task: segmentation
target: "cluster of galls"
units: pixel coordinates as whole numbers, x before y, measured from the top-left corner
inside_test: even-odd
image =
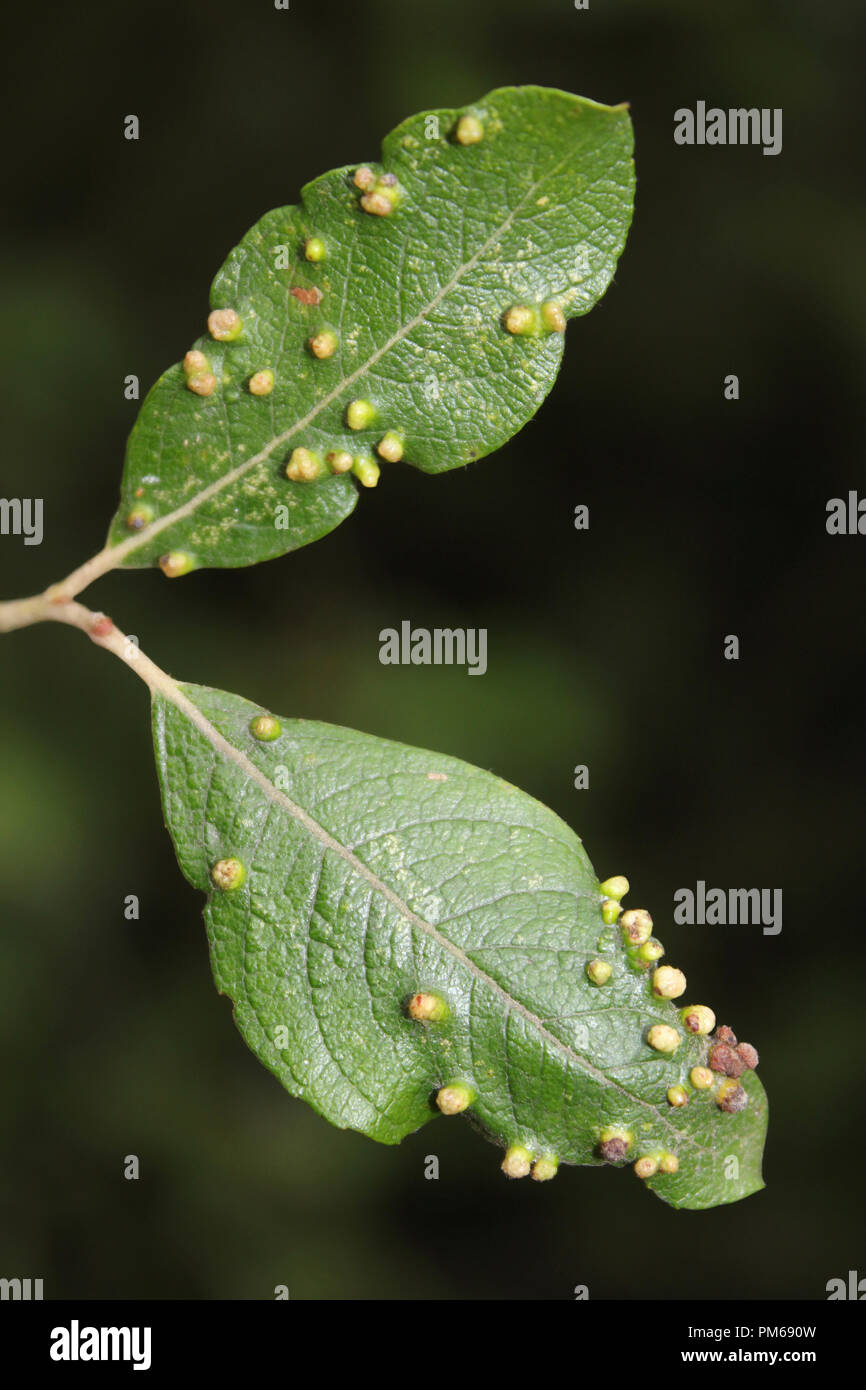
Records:
[[[295,482],[311,482],[330,473],[337,474],[351,471],[364,487],[376,487],[380,476],[380,465],[371,454],[353,454],[346,450],[330,450],[323,460],[320,454],[303,446],[292,450],[285,472],[288,478]],[[368,430],[378,422],[380,412],[370,400],[355,399],[346,407],[345,418],[347,426],[354,431]],[[390,462],[400,462],[404,453],[404,437],[397,430],[387,430],[377,442],[376,451],[380,459]]]
[[[738,1042],[731,1029],[723,1025],[716,1030],[715,1012],[704,1004],[690,1004],[679,1011],[679,1021],[686,1034],[709,1038],[708,1066],[692,1067],[687,1079],[694,1091],[712,1091],[717,1106],[725,1113],[737,1113],[747,1106],[748,1096],[737,1078],[758,1065],[758,1053],[751,1044]],[[625,876],[614,876],[601,883],[601,916],[607,927],[618,921],[629,967],[644,970],[664,955],[664,947],[652,935],[653,920],[645,908],[622,912],[621,900],[630,888]],[[656,966],[650,979],[654,997],[673,1000],[685,993],[687,984],[685,974],[674,966]],[[627,1156],[635,1138],[627,1130],[607,1130],[600,1137],[600,1154],[607,1162],[621,1163]],[[679,1029],[667,1024],[654,1024],[646,1032],[646,1042],[659,1053],[673,1055],[683,1041]],[[656,1151],[640,1157],[634,1164],[635,1171],[644,1178],[660,1173],[676,1172],[678,1164],[675,1156]],[[586,964],[586,975],[595,986],[604,987],[614,976],[614,963],[597,957]],[[666,1094],[669,1105],[680,1109],[690,1102],[690,1089],[681,1083],[670,1086]]]
[[[531,1175],[535,1181],[547,1181],[555,1176],[559,1165],[557,1156],[550,1154],[534,1154],[519,1142],[508,1146],[501,1164],[502,1171],[511,1179]],[[449,1018],[450,1010],[445,999],[436,992],[420,992],[411,996],[406,1005],[406,1013],[410,1019],[423,1024],[439,1023]],[[436,1090],[435,1103],[441,1114],[448,1116],[462,1113],[470,1107],[475,1099],[475,1089],[463,1079],[456,1079]]]
[[[626,1129],[610,1127],[602,1131],[599,1137],[599,1150],[604,1161],[612,1163],[622,1163],[631,1157],[635,1142],[634,1134]],[[657,1148],[640,1155],[633,1161],[633,1170],[638,1177],[645,1180],[658,1174],[671,1175],[678,1171],[679,1161],[676,1154],[664,1149]]]

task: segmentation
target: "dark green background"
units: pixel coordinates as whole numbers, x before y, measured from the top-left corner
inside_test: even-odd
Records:
[[[827,1279],[866,1269],[860,1153],[862,1082],[859,939],[862,935],[862,568],[866,539],[826,536],[825,501],[860,485],[864,354],[862,25],[856,4],[596,0],[577,13],[570,0],[338,4],[174,3],[31,8],[5,42],[4,265],[0,302],[4,496],[44,496],[47,534],[40,548],[0,538],[3,596],[35,591],[98,550],[116,501],[123,447],[136,407],[122,399],[123,376],[136,371],[145,389],[202,329],[211,275],[250,224],[327,167],[377,156],[381,135],[413,110],[468,102],[497,85],[534,81],[633,106],[638,177],[637,214],[615,284],[592,315],[570,326],[562,378],[536,419],[499,455],[437,479],[393,465],[340,530],[308,550],[249,571],[202,572],[170,585],[158,572],[114,573],[88,593],[175,676],[234,689],[284,713],[320,718],[461,756],[500,774],[550,804],[580,832],[601,875],[625,871],[694,993],[759,1049],[772,1112],[764,1193],[709,1213],[673,1213],[627,1172],[569,1168],[547,1186],[503,1180],[496,1154],[461,1121],[438,1120],[395,1150],[333,1129],[286,1095],[245,1049],[211,983],[199,898],[182,880],[160,817],[144,687],[71,630],[39,627],[2,639],[2,818],[0,1276],[44,1277],[46,1297],[269,1298],[281,1282],[298,1298],[567,1298],[583,1283],[592,1297],[823,1298]],[[416,625],[488,627],[489,674],[380,666],[377,631],[406,617]],[[784,888],[784,931],[774,938],[753,927],[674,927],[671,895],[702,877],[711,885]],[[784,152],[674,146],[673,111],[696,103],[784,108]],[[726,633],[741,635],[740,662],[721,657]],[[722,399],[725,373],[740,375],[740,402]],[[590,765],[590,791],[572,789],[574,764]],[[123,140],[123,116],[140,115],[140,142]],[[123,920],[126,894],[141,895],[141,921]],[[141,1180],[123,1181],[124,1154],[141,1158]],[[590,506],[590,532],[573,531],[573,507]],[[440,1155],[441,1180],[424,1181],[424,1155]]]

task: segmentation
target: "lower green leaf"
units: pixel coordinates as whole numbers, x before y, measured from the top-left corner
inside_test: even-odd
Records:
[[[646,912],[620,910],[626,880],[598,881],[579,838],[550,810],[497,777],[454,759],[321,723],[275,718],[235,694],[183,685],[175,702],[154,696],[154,740],[166,820],[185,877],[208,896],[205,914],[216,986],[233,1000],[237,1025],[250,1047],[292,1095],[302,1097],[330,1122],[393,1144],[437,1115],[463,1113],[506,1152],[502,1167],[511,1176],[553,1177],[559,1164],[627,1164],[673,1207],[703,1208],[737,1200],[759,1189],[767,1107],[753,1049],[716,1024],[708,1007],[682,1003],[685,978],[664,964]]]

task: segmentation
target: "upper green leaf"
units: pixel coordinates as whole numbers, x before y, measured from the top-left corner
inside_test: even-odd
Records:
[[[587,312],[606,290],[625,242],[633,201],[632,133],[627,109],[605,107],[561,91],[525,86],[495,91],[469,108],[422,113],[404,122],[385,139],[381,165],[351,166],[329,172],[303,188],[300,205],[276,209],[261,219],[230,254],[211,289],[212,323],[218,335],[199,338],[184,361],[161,376],[143,404],[128,445],[120,506],[109,531],[109,546],[124,546],[117,560],[127,566],[162,565],[173,576],[201,566],[241,566],[277,556],[330,532],[357,502],[356,478],[370,486],[382,459],[404,461],[430,473],[454,468],[496,450],[531,418],[553,384],[562,355],[564,320]],[[308,451],[295,459],[294,481],[285,475],[295,449]]]
[[[303,1098],[333,1123],[393,1144],[437,1114],[432,1100],[440,1088],[459,1083],[475,1095],[466,1114],[498,1145],[522,1145],[531,1157],[582,1165],[674,1154],[679,1170],[654,1174],[648,1181],[673,1206],[704,1207],[737,1200],[761,1187],[761,1156],[767,1117],[765,1094],[753,1070],[741,1076],[748,1104],[736,1114],[719,1108],[721,1075],[708,1090],[692,1085],[691,1069],[706,1065],[714,1042],[686,1031],[678,1002],[654,996],[655,972],[602,916],[604,894],[579,839],[555,814],[509,784],[457,760],[308,720],[275,720],[232,693],[185,685],[186,709],[155,697],[154,738],[166,819],[186,878],[208,895],[205,914],[217,987],[233,999],[236,1021],[249,1046],[292,1094]],[[649,1044],[649,1030],[659,1024],[675,1029],[681,1040],[671,1055]],[[444,1006],[447,1016],[428,1021],[411,1016],[411,1000],[419,994]],[[600,1148],[610,1129],[631,1136],[621,1154]],[[592,983],[586,967],[595,960],[611,967],[606,983]],[[684,1086],[688,1102],[678,1108],[667,1097],[671,1086]]]

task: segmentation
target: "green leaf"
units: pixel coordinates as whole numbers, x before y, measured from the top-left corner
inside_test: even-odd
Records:
[[[674,1206],[699,1208],[737,1200],[761,1187],[761,1156],[767,1117],[766,1097],[754,1071],[742,1077],[749,1104],[737,1114],[723,1113],[711,1092],[691,1086],[690,1070],[706,1064],[711,1040],[686,1034],[676,1004],[653,996],[653,967],[641,969],[619,926],[604,925],[603,892],[579,839],[554,813],[512,786],[461,761],[316,722],[268,719],[250,731],[261,710],[235,694],[183,685],[179,707],[156,695],[153,731],[166,820],[185,876],[208,896],[205,913],[216,985],[233,1000],[236,1023],[250,1047],[292,1095],[302,1097],[332,1123],[394,1144],[439,1113],[432,1102],[439,1088],[460,1082],[475,1094],[467,1115],[494,1143],[572,1164],[600,1164],[602,1135],[610,1127],[632,1133],[626,1164],[657,1151],[677,1155],[679,1169],[651,1177],[648,1184]],[[656,1023],[674,1027],[684,1036],[674,1055],[662,1055],[647,1043],[647,1032]],[[448,1009],[438,1021],[416,1021],[407,1005],[420,992]],[[598,957],[613,967],[606,985],[591,984],[585,967]],[[678,1110],[666,1098],[671,1086],[685,1086],[689,1104]]]
[[[557,308],[565,320],[588,312],[607,288],[626,239],[633,203],[632,133],[628,113],[551,89],[524,87],[497,90],[467,109],[420,113],[389,134],[372,175],[397,179],[365,193],[354,182],[358,164],[328,172],[302,189],[301,204],[270,211],[231,253],[212,285],[211,307],[239,315],[240,335],[219,342],[206,333],[192,347],[208,361],[171,367],[149,392],[129,440],[120,505],[109,532],[109,546],[125,546],[117,561],[141,568],[173,554],[167,573],[184,573],[201,566],[242,566],[275,557],[327,534],[352,511],[358,496],[353,472],[332,472],[326,456],[344,454],[361,461],[357,471],[369,486],[381,439],[389,434],[388,455],[431,474],[464,465],[500,447],[529,420],[552,387],[561,359],[564,333],[556,330]],[[323,471],[316,481],[288,480],[285,470],[295,447],[316,455]],[[348,426],[347,408],[356,399],[373,407],[372,418],[358,431]],[[507,332],[504,316],[518,305],[529,309],[528,332]],[[398,200],[387,216],[365,211],[361,200],[370,197]],[[319,359],[309,345],[321,333],[333,334],[333,354]],[[258,372],[273,372],[273,390],[256,396],[249,387]]]

